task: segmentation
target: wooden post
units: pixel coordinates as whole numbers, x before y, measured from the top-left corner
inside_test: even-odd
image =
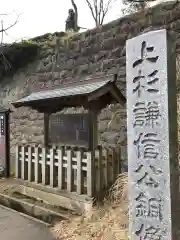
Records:
[[[20,146],[16,146],[16,157],[15,162],[16,160],[15,165],[15,177],[18,178],[19,178],[19,171],[20,173],[19,168],[19,156]]]
[[[94,106],[89,109],[90,111],[90,119],[92,128],[91,131],[91,135],[90,142],[91,144],[89,149],[91,152],[92,153],[88,152],[87,155],[87,195],[93,197],[96,191],[96,187],[95,183],[96,179],[95,164],[95,150],[97,146],[98,140],[97,122],[97,116],[100,110],[98,107],[97,110]]]
[[[28,146],[28,181],[32,181],[32,150],[31,146]]]
[[[38,178],[40,178],[39,165],[39,148],[35,146],[34,149],[35,158],[34,156],[35,163],[34,161],[35,171],[35,182],[38,183],[39,183],[40,179]]]
[[[72,150],[68,150],[67,153],[67,191],[70,192],[72,191]]]
[[[117,167],[119,166],[116,166],[116,153],[114,147],[112,150],[112,182],[113,184],[116,179],[117,173]]]
[[[45,185],[48,183],[48,179],[49,179],[47,175],[47,166],[46,161],[47,160],[46,157],[47,152],[46,154],[46,148],[42,148],[42,184]]]
[[[97,159],[98,163],[97,170],[97,180],[96,178],[97,184],[97,193],[101,195],[101,193],[103,185],[103,178],[102,173],[103,171],[102,166],[103,168],[102,163],[102,149],[101,147],[96,151],[97,155]]]
[[[109,182],[108,179],[109,181],[108,176],[108,166],[109,168],[108,163],[108,150],[106,149],[103,150],[104,154],[104,159],[103,170],[104,184],[107,189]]]
[[[90,141],[89,139],[90,143],[89,150],[92,150],[93,151],[97,146],[98,133],[97,128],[97,117],[99,110],[94,109],[90,109],[89,116],[90,114],[90,125],[92,129],[91,128],[90,135]]]
[[[87,151],[87,195],[90,197],[94,197],[95,191],[95,181],[94,181],[95,179],[94,174],[95,176],[94,169],[94,163],[93,154],[90,150],[88,153]]]
[[[63,147],[57,150],[58,156],[58,187],[59,189],[63,189],[63,161],[64,149]]]
[[[82,153],[80,149],[78,152],[77,150],[77,192],[78,194],[82,194]]]
[[[24,180],[25,180],[25,148],[23,145],[21,148],[21,179]]]
[[[54,163],[54,149],[53,146],[50,150],[50,186],[53,187],[54,187],[55,178],[54,174],[55,176],[54,171],[54,166],[55,168]]]
[[[117,150],[116,148],[116,158],[117,164],[118,174],[117,172],[118,176],[122,171],[122,169],[120,168],[122,168],[121,164],[122,166],[121,162],[122,164],[121,160],[122,162],[121,157],[121,150],[120,146]]]
[[[48,146],[49,134],[49,115],[51,114],[47,113],[44,113],[44,146],[47,147]]]

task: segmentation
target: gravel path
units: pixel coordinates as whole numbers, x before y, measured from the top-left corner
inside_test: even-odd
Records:
[[[0,206],[0,239],[7,240],[16,240],[14,239],[23,240],[50,240],[54,240],[54,239],[49,229],[42,224],[26,218],[20,215],[19,213],[13,212],[10,210],[5,209]]]

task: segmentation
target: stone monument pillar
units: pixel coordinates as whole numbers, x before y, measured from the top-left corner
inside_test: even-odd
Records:
[[[126,46],[126,54],[127,58],[126,62],[127,84],[127,114],[128,148],[128,160],[129,198],[130,202],[129,209],[129,234],[131,240],[178,240],[177,233],[178,217],[177,219],[178,208],[177,208],[179,197],[177,145],[177,119],[176,114],[177,110],[176,97],[176,76],[175,47],[165,29],[162,30],[152,31],[136,37],[127,41]]]

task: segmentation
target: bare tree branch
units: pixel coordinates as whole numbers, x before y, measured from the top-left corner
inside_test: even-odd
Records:
[[[94,12],[93,7],[89,0],[85,0],[91,12],[92,16],[96,23],[96,18]]]
[[[18,21],[20,14],[18,14],[16,19],[15,22],[6,28],[5,29],[3,28],[0,29],[0,32],[3,32],[8,30],[14,26],[18,23]]]
[[[1,38],[1,46],[3,42],[3,38],[4,34],[3,36],[4,31],[2,31]],[[3,20],[1,20],[1,29],[3,29]]]
[[[93,0],[94,4],[95,13],[95,17],[97,20],[98,12],[98,0]]]
[[[3,60],[3,64],[5,69],[5,71],[9,71],[11,69],[11,65],[7,59],[4,54],[4,46],[3,42],[4,34],[8,35],[7,32],[10,29],[15,26],[18,22],[18,21],[20,14],[17,14],[17,17],[14,23],[13,23],[9,26],[5,28],[4,27],[4,23],[2,18],[1,21],[1,27],[0,31],[1,35],[0,50],[0,56],[1,56]],[[9,14],[0,14],[0,16],[6,16]]]
[[[99,4],[99,8],[98,19],[98,23],[101,23],[101,14],[103,14],[103,12],[104,0],[100,0]]]
[[[110,9],[115,1],[118,1],[116,0],[85,0],[91,12],[91,14],[95,22],[97,28],[98,27],[102,25],[107,14]]]

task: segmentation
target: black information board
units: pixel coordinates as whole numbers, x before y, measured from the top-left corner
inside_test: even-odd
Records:
[[[49,121],[49,140],[50,144],[58,144],[70,146],[78,146],[90,148],[90,147],[92,143],[91,135],[92,131],[92,123],[90,120],[90,114],[88,113],[85,113],[81,114],[61,114],[51,115]]]

